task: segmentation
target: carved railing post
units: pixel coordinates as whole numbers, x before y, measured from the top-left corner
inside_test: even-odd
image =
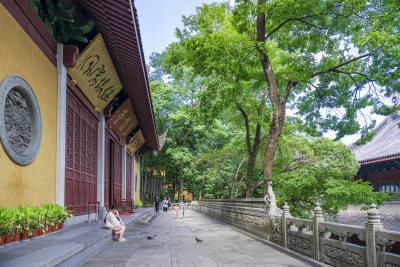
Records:
[[[319,223],[324,222],[324,217],[322,212],[322,208],[321,208],[319,203],[317,202],[314,210],[313,227],[313,239],[314,255],[314,259],[318,261],[320,260],[320,244],[319,238],[320,240],[319,231]]]
[[[376,210],[376,206],[375,204],[371,204],[371,208],[368,212],[368,220],[365,227],[366,231],[366,239],[367,263],[367,267],[376,267],[377,265],[376,241],[376,239],[375,234],[376,230],[380,230],[384,228],[380,220],[380,215],[378,211]]]
[[[282,243],[283,247],[287,248],[287,225],[286,218],[291,217],[290,210],[288,205],[287,202],[285,202],[283,208],[283,210],[281,224],[282,232],[281,230],[282,236]]]

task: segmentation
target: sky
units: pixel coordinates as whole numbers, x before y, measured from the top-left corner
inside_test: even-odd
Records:
[[[135,0],[135,4],[139,20],[140,29],[146,63],[146,65],[152,52],[156,52],[160,53],[171,43],[177,41],[175,34],[175,28],[183,28],[182,17],[183,15],[188,16],[196,13],[196,7],[200,6],[204,3],[208,4],[214,2],[229,2],[226,0],[221,0],[217,1],[213,0]]]
[[[188,16],[196,13],[196,7],[200,6],[204,3],[208,4],[214,2],[232,2],[232,0],[135,0],[135,4],[138,14],[140,29],[146,64],[149,64],[149,56],[154,52],[161,53],[170,43],[178,41],[175,35],[175,28],[183,28],[182,17],[183,15]],[[347,136],[342,139],[342,142],[348,145],[352,144],[359,139],[360,135],[355,135],[351,136]],[[373,116],[373,118],[377,121],[377,125],[384,120],[384,116]],[[335,138],[335,133],[332,131],[324,136],[331,138]]]

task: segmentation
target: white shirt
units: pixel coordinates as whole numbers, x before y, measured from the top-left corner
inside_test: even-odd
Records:
[[[168,207],[168,200],[163,200],[162,203],[163,208],[164,207]]]
[[[108,212],[107,216],[106,217],[106,225],[104,225],[108,228],[112,228],[112,227],[121,225],[121,224],[118,220],[113,212]]]

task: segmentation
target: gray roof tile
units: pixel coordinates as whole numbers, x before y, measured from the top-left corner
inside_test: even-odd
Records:
[[[393,202],[385,203],[378,208],[380,215],[382,224],[383,222],[384,229],[392,231],[396,231],[400,232],[400,202],[398,201]],[[360,210],[362,206],[350,206],[347,210],[339,212],[336,219],[337,223],[347,224],[351,225],[364,226],[368,218],[367,211]]]
[[[400,122],[400,112],[398,112],[389,116],[380,124],[375,128],[376,135],[374,137],[371,141],[364,145],[356,147],[352,147],[355,154],[358,162],[363,162],[400,155],[400,128],[397,126]]]

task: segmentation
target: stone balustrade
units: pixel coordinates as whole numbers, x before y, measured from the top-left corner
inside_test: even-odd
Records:
[[[258,236],[279,245],[333,266],[362,266],[373,267],[382,266],[389,267],[400,266],[400,232],[386,231],[381,224],[379,213],[373,203],[368,213],[368,220],[364,227],[328,222],[324,220],[323,211],[317,202],[312,220],[291,217],[287,203],[281,209],[270,210],[264,199],[209,199],[192,202],[191,208],[205,214]]]

